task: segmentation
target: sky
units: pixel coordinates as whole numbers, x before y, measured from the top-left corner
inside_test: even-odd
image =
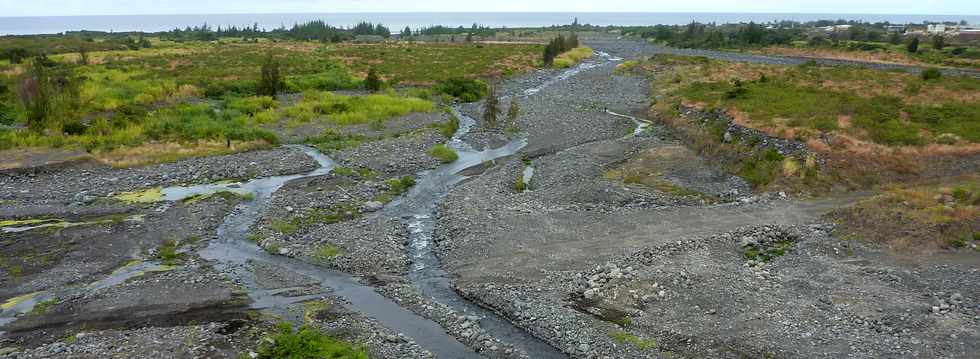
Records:
[[[976,0],[759,0],[752,1],[706,0],[673,1],[651,0],[494,0],[476,2],[453,0],[280,0],[0,0],[0,17],[13,16],[119,15],[140,14],[218,14],[241,13],[324,13],[347,12],[633,12],[727,12],[893,14],[951,15],[980,15],[980,1]]]

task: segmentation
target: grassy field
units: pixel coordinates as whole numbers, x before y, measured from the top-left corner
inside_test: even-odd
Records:
[[[918,251],[931,251],[943,248],[960,248],[980,242],[980,179],[973,177],[954,181],[950,184],[921,186],[896,186],[889,188],[882,194],[860,202],[852,206],[834,212],[831,217],[841,225],[841,230],[846,237],[885,244],[894,248]]]
[[[324,50],[327,57],[346,65],[358,74],[366,74],[369,68],[376,68],[383,78],[391,82],[411,85],[432,84],[440,80],[458,77],[480,79],[492,76],[507,76],[526,72],[538,65],[542,46],[533,44],[447,44],[402,43],[398,44],[346,44],[330,46]]]
[[[659,101],[655,102],[653,116],[686,133],[690,143],[703,153],[722,158],[729,168],[758,187],[787,186],[789,190],[811,192],[839,186],[866,187],[895,181],[944,176],[937,166],[956,168],[955,162],[968,163],[975,159],[980,150],[980,80],[970,77],[941,77],[928,80],[917,74],[852,67],[787,66],[735,63],[698,58],[660,55],[648,61],[623,63],[616,71],[653,73]],[[760,131],[768,136],[798,141],[804,144],[824,161],[820,167],[815,159],[761,151],[758,142],[724,142],[727,123],[703,123],[681,116],[680,108],[720,109],[732,117],[737,125]]]
[[[556,57],[554,61],[554,67],[561,68],[569,68],[579,63],[580,62],[593,56],[593,49],[586,47],[577,47]]]
[[[258,148],[278,143],[277,131],[313,122],[341,126],[367,124],[382,126],[385,119],[410,113],[433,111],[431,99],[443,87],[415,88],[366,96],[341,96],[328,91],[362,89],[362,79],[369,68],[376,68],[389,86],[432,84],[454,79],[501,76],[528,71],[537,65],[540,46],[523,44],[387,44],[365,45],[283,41],[226,39],[210,42],[173,42],[151,39],[153,48],[98,51],[115,47],[93,48],[82,61],[80,53],[68,52],[50,56],[46,70],[58,90],[43,123],[27,128],[28,108],[19,101],[26,76],[32,74],[30,62],[0,66],[0,151],[51,148],[88,152],[101,161],[121,166],[175,160],[180,158]],[[280,99],[255,96],[262,65],[270,55],[280,66],[283,93],[294,94]]]
[[[914,74],[882,71],[853,67],[832,67],[810,66],[784,67],[704,61],[686,66],[686,75],[679,78],[678,95],[683,101],[709,107],[723,107],[737,114],[742,123],[750,127],[764,129],[777,135],[806,138],[824,132],[834,132],[861,140],[886,145],[921,145],[943,141],[943,134],[952,134],[967,142],[980,142],[980,80],[970,77],[944,77],[927,81]]]
[[[829,58],[837,59],[927,66],[930,65],[937,66],[967,68],[980,68],[980,47],[974,46],[948,46],[940,50],[928,47],[928,41],[924,41],[916,53],[908,53],[905,44],[893,44],[878,42],[842,41],[836,46],[812,46],[803,41],[797,41],[789,45],[771,46],[752,51],[764,54]]]

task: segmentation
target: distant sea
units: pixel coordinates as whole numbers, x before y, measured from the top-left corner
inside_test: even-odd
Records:
[[[631,26],[665,24],[685,24],[694,21],[724,23],[747,22],[766,22],[782,20],[806,21],[828,19],[862,20],[869,22],[887,21],[898,24],[919,23],[926,21],[956,21],[965,20],[972,25],[980,24],[980,15],[897,15],[875,14],[813,14],[791,13],[309,13],[305,14],[231,14],[75,16],[27,17],[0,17],[0,35],[49,34],[81,30],[122,32],[131,31],[156,32],[207,24],[213,27],[250,26],[257,23],[260,28],[271,29],[319,19],[337,27],[349,27],[361,21],[381,23],[396,32],[408,26],[414,29],[430,25],[461,26],[470,26],[475,23],[493,27],[534,27],[569,24],[577,17],[581,24]]]

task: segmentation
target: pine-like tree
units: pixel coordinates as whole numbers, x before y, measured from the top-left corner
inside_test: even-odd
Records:
[[[381,90],[383,84],[377,73],[376,69],[371,68],[368,73],[367,77],[365,79],[364,84],[366,89],[372,92],[377,92]]]
[[[520,108],[516,96],[513,96],[509,105],[507,115],[507,125],[508,129],[515,130],[517,129],[517,120],[520,114]]]
[[[907,44],[906,48],[909,53],[915,53],[918,51],[919,43],[920,42],[918,37],[913,35]]]
[[[488,129],[493,129],[497,128],[497,117],[500,113],[499,102],[499,98],[497,97],[495,80],[492,77],[487,83],[487,95],[484,106],[484,113],[483,117],[484,123],[484,127]]]
[[[933,48],[942,51],[945,46],[945,37],[942,35],[934,35],[931,42]]]
[[[280,70],[280,66],[278,62],[270,52],[267,57],[261,68],[261,75],[257,90],[257,94],[260,96],[275,96],[284,87],[282,81]]]

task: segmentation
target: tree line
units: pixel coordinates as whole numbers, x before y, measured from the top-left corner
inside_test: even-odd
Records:
[[[563,53],[573,49],[579,47],[580,43],[577,34],[572,33],[566,36],[560,34],[546,45],[543,51],[543,61],[546,66],[550,66],[554,63],[554,59]]]

